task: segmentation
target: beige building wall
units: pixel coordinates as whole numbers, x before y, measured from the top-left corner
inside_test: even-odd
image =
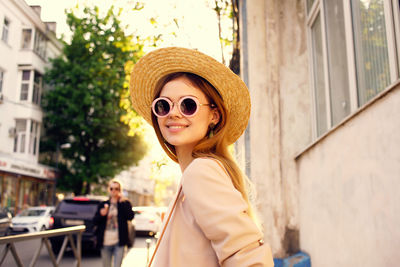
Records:
[[[399,250],[400,246],[400,199],[399,195],[400,179],[400,85],[392,89],[363,110],[352,117],[309,149],[300,155],[298,160],[300,188],[300,213],[301,245],[303,250],[311,253],[313,266],[397,266],[400,260]]]
[[[309,75],[308,70],[307,46],[304,9],[302,1],[287,1],[258,0],[246,2],[247,21],[242,23],[242,35],[247,34],[247,43],[248,82],[252,103],[252,110],[250,122],[251,170],[251,179],[255,184],[258,192],[259,207],[264,224],[266,239],[271,245],[275,257],[285,257],[289,253],[298,250],[299,245],[298,236],[299,231],[298,182],[295,159],[296,153],[305,147],[311,140],[311,111],[308,80]]]
[[[355,110],[342,123],[328,131],[323,137],[317,140],[313,139],[314,114],[311,93],[309,50],[304,0],[241,0],[242,76],[247,70],[248,84],[252,101],[252,112],[250,122],[250,175],[258,191],[258,204],[264,224],[265,240],[271,244],[274,257],[283,258],[299,250],[310,254],[312,266],[396,266],[400,259],[400,204],[399,190],[400,183],[400,82],[393,84],[365,106]]]

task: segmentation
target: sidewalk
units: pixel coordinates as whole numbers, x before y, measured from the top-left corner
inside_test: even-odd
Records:
[[[153,253],[155,246],[154,242],[152,242],[148,251],[146,244],[137,246],[135,243],[135,247],[130,249],[124,259],[122,263],[121,267],[133,267],[131,266],[140,267],[146,267],[148,261],[151,257]]]

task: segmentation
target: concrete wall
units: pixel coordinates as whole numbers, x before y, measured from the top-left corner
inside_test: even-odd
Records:
[[[369,104],[356,111],[341,124],[330,131],[319,140],[312,140],[313,118],[307,40],[305,1],[299,0],[242,0],[241,4],[245,6],[246,20],[242,22],[242,34],[247,34],[247,57],[242,60],[248,64],[248,84],[252,100],[252,111],[250,125],[251,177],[256,186],[259,196],[259,207],[264,224],[266,242],[270,243],[275,257],[280,258],[288,256],[299,249],[311,255],[312,266],[397,266],[400,259],[400,204],[399,190],[400,183],[400,85],[394,85],[385,91]]]
[[[300,213],[301,245],[302,249],[311,255],[313,266],[362,266],[369,267],[378,266],[397,266],[400,259],[400,255],[398,251],[400,247],[400,199],[399,195],[400,177],[400,85],[383,97],[352,118],[304,153],[298,159],[300,187]]]
[[[250,121],[251,159],[251,179],[255,183],[259,196],[259,207],[264,224],[266,239],[271,245],[275,257],[284,257],[288,252],[298,249],[298,183],[295,160],[295,154],[311,141],[311,112],[308,81],[308,64],[307,59],[304,6],[302,1],[288,1],[258,0],[256,1],[247,1],[247,21],[243,22],[242,31],[247,31],[249,87],[252,103],[252,112]]]

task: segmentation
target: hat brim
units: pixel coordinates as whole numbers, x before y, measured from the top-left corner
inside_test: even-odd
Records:
[[[180,72],[187,72],[195,74],[202,77],[212,84],[221,96],[224,103],[229,114],[227,124],[227,139],[230,144],[235,142],[243,133],[247,126],[251,108],[249,92],[247,87],[243,81],[226,66],[209,56],[195,50],[185,48],[173,47],[157,49],[149,53],[140,59],[135,65],[132,71],[130,81],[130,92],[133,107],[138,114],[144,117],[146,121],[152,124],[151,115],[151,106],[156,88],[159,81],[171,73]]]

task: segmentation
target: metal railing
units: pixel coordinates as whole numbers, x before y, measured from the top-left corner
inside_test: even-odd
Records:
[[[0,239],[0,245],[5,244],[5,246],[0,253],[0,266],[1,266],[10,250],[18,267],[23,267],[23,265],[16,249],[14,243],[34,239],[41,239],[41,242],[33,257],[29,266],[35,266],[37,260],[40,254],[41,250],[44,244],[46,246],[51,260],[53,264],[53,266],[58,267],[64,254],[66,248],[68,244],[68,240],[76,260],[76,265],[74,266],[81,267],[81,250],[82,234],[85,230],[84,224],[79,226],[67,227],[65,228],[49,230],[39,232],[24,234],[14,235],[2,237]],[[52,249],[49,238],[57,236],[65,236],[62,245],[58,254],[57,259]],[[76,235],[76,245],[74,240],[73,235]]]

